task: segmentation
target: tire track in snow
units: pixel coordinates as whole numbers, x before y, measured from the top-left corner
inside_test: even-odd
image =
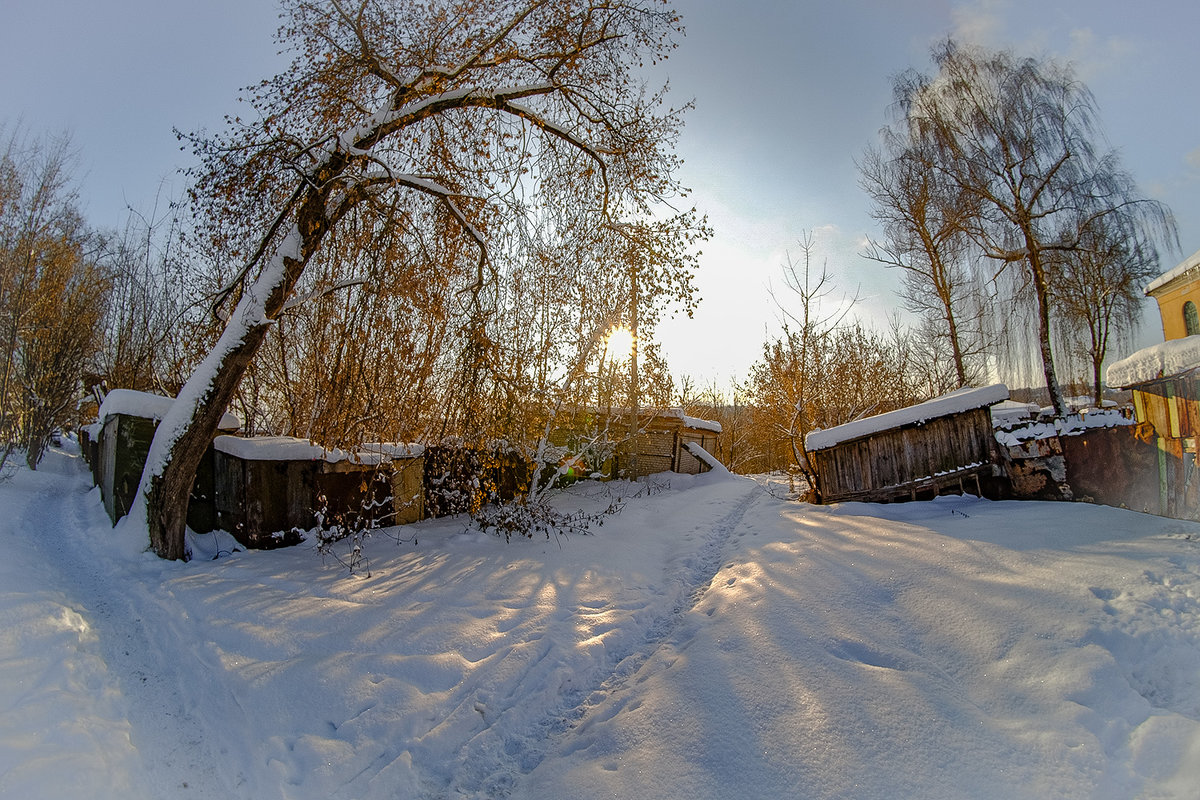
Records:
[[[536,769],[546,757],[558,751],[571,732],[587,722],[593,713],[626,686],[655,655],[668,645],[682,649],[693,634],[685,633],[680,637],[687,615],[706,595],[724,564],[728,545],[750,508],[765,496],[757,485],[747,479],[744,494],[727,513],[709,525],[696,526],[692,533],[704,532],[699,546],[667,563],[672,567],[663,577],[664,583],[674,587],[670,608],[648,624],[644,637],[634,646],[609,658],[607,665],[584,686],[568,690],[561,695],[561,702],[548,709],[539,721],[520,730],[505,731],[495,723],[471,739],[460,751],[460,761],[466,771],[459,774],[450,787],[455,796],[482,798],[501,798],[509,795],[520,778]],[[607,703],[606,718],[618,714],[624,703]],[[481,746],[481,737],[500,738]],[[551,654],[544,651],[539,661]],[[481,749],[486,756],[481,764]]]

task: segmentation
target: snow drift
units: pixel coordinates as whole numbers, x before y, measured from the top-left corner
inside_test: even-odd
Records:
[[[755,482],[726,475],[660,476],[643,485],[582,483],[557,500],[568,508],[600,509],[620,499],[625,509],[588,536],[505,544],[452,519],[425,522],[368,542],[369,571],[353,575],[304,546],[272,552],[235,552],[225,533],[192,537],[198,558],[187,564],[159,561],[125,528],[112,531],[74,456],[53,452],[39,473],[22,471],[0,489],[0,683],[0,795],[16,797],[209,798],[724,798],[1193,797],[1200,782],[1200,526],[1098,506],[949,498],[901,505],[813,507],[776,498]]]

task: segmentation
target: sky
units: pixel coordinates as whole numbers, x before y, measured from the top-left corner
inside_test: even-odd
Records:
[[[1176,0],[1149,0],[1139,5],[1108,0],[1044,0],[784,2],[780,0],[674,0],[688,31],[663,69],[677,102],[695,101],[678,146],[685,163],[679,177],[716,232],[704,248],[696,283],[702,300],[693,319],[666,320],[657,332],[674,375],[690,375],[701,385],[745,378],[766,337],[777,331],[779,314],[770,290],[786,303],[781,267],[807,231],[816,239],[815,257],[826,263],[845,293],[861,295],[856,314],[881,328],[896,304],[896,274],[860,256],[866,236],[877,235],[854,163],[887,121],[892,76],[910,67],[929,70],[929,46],[946,37],[1068,60],[1096,96],[1104,132],[1145,194],[1165,202],[1176,215],[1181,247],[1162,256],[1163,272],[1200,248],[1200,83],[1196,79],[1195,31],[1200,30],[1200,5]],[[129,205],[145,214],[186,185],[178,170],[192,162],[172,132],[220,128],[224,114],[237,112],[237,89],[273,74],[283,65],[272,36],[278,22],[272,0],[123,0],[112,4],[74,0],[7,0],[5,45],[0,53],[0,121],[39,133],[70,132],[83,172],[81,196],[88,219],[96,226],[118,228]],[[1150,302],[1138,344],[1161,340],[1161,326]]]

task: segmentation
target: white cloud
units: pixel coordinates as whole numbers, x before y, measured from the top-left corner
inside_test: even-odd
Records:
[[[1189,167],[1196,169],[1200,169],[1200,146],[1185,154],[1185,161]]]
[[[1103,74],[1123,70],[1138,53],[1139,48],[1132,40],[1119,36],[1098,37],[1090,27],[1073,29],[1068,34],[1069,42],[1067,57],[1075,66],[1079,78],[1086,82],[1091,81]]]
[[[973,0],[975,1],[953,7],[950,12],[952,23],[952,37],[959,41],[981,45],[996,46],[1003,43],[1006,25],[1003,17],[1005,11],[1009,10],[1009,2],[1005,0]]]

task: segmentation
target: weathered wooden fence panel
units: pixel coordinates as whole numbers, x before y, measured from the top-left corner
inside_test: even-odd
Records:
[[[1151,513],[1161,514],[1168,510],[1161,507],[1159,479],[1158,449],[1153,440],[1153,433],[1144,426],[1121,426],[1086,431],[1081,434],[1061,437],[1061,446],[1066,468],[1066,478],[1075,499]]]
[[[393,524],[393,470],[391,460],[378,452],[354,454],[326,450],[306,440],[277,437],[242,438],[225,436],[215,440],[216,510],[220,527],[228,531],[247,547],[268,548],[300,542],[302,533],[322,524],[385,526]],[[412,476],[420,469],[412,466]]]
[[[92,432],[97,434],[92,466],[94,478],[100,489],[105,509],[114,525],[131,508],[154,434],[160,420],[174,400],[165,397],[127,390],[114,390],[104,399],[99,412],[101,422],[89,430],[89,448]],[[213,456],[211,446],[202,457],[190,497],[187,524],[195,531],[211,531],[215,524],[215,510],[212,503],[213,491]],[[231,415],[225,415],[221,422],[223,430],[236,430],[241,422]]]

